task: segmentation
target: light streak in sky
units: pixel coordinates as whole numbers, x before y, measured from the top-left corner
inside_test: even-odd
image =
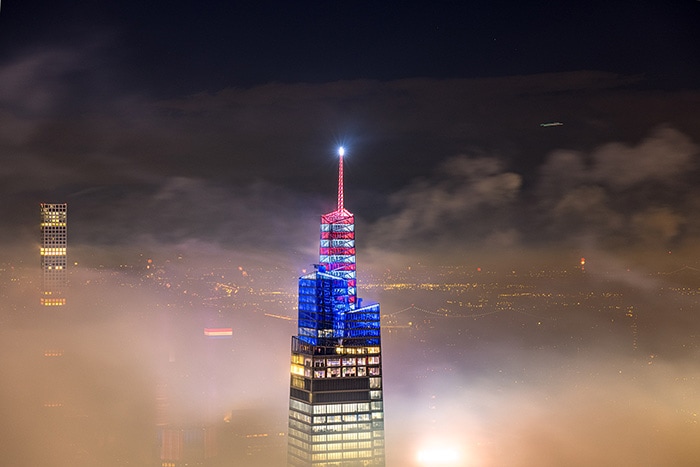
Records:
[[[266,316],[279,319],[291,321],[296,321],[296,320],[290,317],[279,315],[267,313],[264,313],[264,316]]]

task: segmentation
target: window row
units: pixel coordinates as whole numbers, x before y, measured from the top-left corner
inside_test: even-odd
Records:
[[[354,432],[367,432],[374,431],[374,437],[383,437],[383,433],[384,425],[382,412],[372,413],[373,419],[378,418],[370,423],[356,423],[336,424],[316,425],[312,425],[312,431],[315,435],[319,433],[331,433]]]
[[[312,438],[310,434],[303,430],[298,429],[298,427],[303,427],[305,426],[296,422],[298,425],[297,427],[293,427],[291,422],[288,431],[288,435],[290,439],[295,438],[309,442],[311,442]]]
[[[293,446],[295,446],[304,450],[308,450],[311,446],[309,443],[302,441],[291,436],[288,439],[288,445]]]
[[[346,459],[363,458],[368,458],[372,457],[372,450],[368,450],[364,451],[333,452],[325,453],[317,453],[312,456],[313,461],[330,461]]]
[[[320,231],[323,232],[331,231],[336,232],[345,232],[354,231],[354,223],[339,224],[341,223],[322,223],[320,226]]]
[[[375,401],[370,403],[364,402],[355,403],[333,404],[327,404],[313,405],[292,399],[290,402],[290,409],[301,413],[318,415],[329,414],[351,414],[374,411],[383,411],[383,403],[380,401]]]
[[[372,441],[361,441],[359,442],[328,443],[320,444],[315,444],[311,447],[313,451],[329,451],[348,450],[367,449],[372,448]]]
[[[298,448],[294,446],[289,446],[288,451],[291,454],[295,456],[303,459],[307,457],[307,452]]]
[[[370,356],[368,357],[354,357],[332,358],[317,358],[313,359],[313,367],[331,367],[363,365],[378,365],[380,362],[380,356]],[[311,366],[311,359],[307,357],[304,362],[306,366]]]
[[[381,373],[380,367],[345,367],[341,368],[332,368],[317,370],[313,370],[313,377],[316,379],[327,378],[350,377],[366,377],[367,375],[374,376],[379,376]],[[311,377],[311,369],[305,368],[305,377]]]
[[[335,350],[337,354],[346,355],[380,354],[380,347],[376,346],[370,347],[337,347]]]
[[[339,433],[327,434],[313,435],[312,440],[314,443],[319,442],[334,441],[363,440],[367,440],[372,438],[372,432],[356,432],[354,433]]]
[[[367,421],[371,420],[371,413],[362,413],[360,414],[331,415],[327,416],[313,416],[313,424],[335,423],[350,422]]]
[[[312,426],[312,431],[315,433],[333,432],[354,431],[371,431],[371,423],[360,423],[358,424],[344,424],[322,425],[316,425]]]
[[[293,419],[301,421],[305,423],[310,424],[311,422],[311,418],[309,415],[302,413],[294,411],[290,411],[290,419]]]
[[[349,413],[366,412],[370,411],[370,404],[366,403],[358,403],[336,404],[329,404],[313,406],[313,414],[328,414]]]

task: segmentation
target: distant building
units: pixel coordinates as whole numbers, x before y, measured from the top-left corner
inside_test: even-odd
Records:
[[[217,433],[215,428],[211,426],[170,426],[161,428],[158,435],[159,441],[160,461],[160,467],[206,467],[210,465],[217,452]]]
[[[44,203],[40,204],[41,212],[41,245],[40,249],[42,273],[43,277],[41,304],[47,306],[61,306],[66,304],[65,291],[67,284],[67,204],[55,204]]]
[[[338,189],[338,206],[336,210],[321,217],[320,263],[316,271],[299,278],[298,317],[298,335],[292,338],[289,419],[288,434],[288,466],[385,466],[383,394],[381,352],[380,308],[378,302],[362,306],[361,300],[357,298],[354,235],[354,215],[343,207],[343,154],[341,150]]]

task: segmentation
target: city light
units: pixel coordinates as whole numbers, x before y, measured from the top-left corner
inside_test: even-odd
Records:
[[[432,445],[418,451],[416,455],[416,460],[419,466],[456,466],[460,465],[461,457],[459,450],[455,447],[439,445]]]
[[[345,150],[343,146],[340,146],[338,149],[338,155],[342,157],[345,153]]]
[[[233,333],[232,332],[232,328],[204,328],[204,335],[207,337],[224,338],[228,337],[232,337]]]

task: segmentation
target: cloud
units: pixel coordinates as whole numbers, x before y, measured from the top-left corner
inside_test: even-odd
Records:
[[[478,218],[486,210],[495,211],[509,207],[517,198],[521,184],[521,177],[517,174],[505,171],[502,162],[492,157],[469,158],[465,156],[460,156],[448,160],[437,169],[437,174],[434,179],[420,180],[392,196],[392,202],[398,212],[377,222],[372,237],[389,243],[410,241],[421,238],[439,239],[443,236],[449,238],[457,231],[464,230],[484,232],[484,229],[474,225]],[[471,236],[467,231],[461,235]]]
[[[642,183],[651,183],[674,184],[684,179],[686,174],[696,167],[693,160],[693,156],[697,155],[700,148],[685,135],[672,128],[663,127],[656,130],[637,145],[633,146],[617,143],[609,143],[598,148],[591,156],[593,165],[591,175],[593,179],[607,185],[616,190],[625,190]]]
[[[78,241],[125,242],[148,238],[177,243],[190,240],[277,245],[290,241],[279,234],[297,222],[293,211],[321,213],[331,209],[335,194],[335,143],[346,142],[346,205],[365,222],[372,238],[382,238],[388,248],[499,245],[516,247],[538,242],[566,242],[583,235],[592,240],[682,242],[700,230],[691,213],[697,189],[692,186],[698,144],[689,137],[697,129],[690,104],[698,98],[694,92],[648,93],[629,87],[643,78],[588,71],[472,80],[409,79],[392,81],[360,80],[325,83],[273,83],[245,88],[231,88],[157,100],[138,89],[116,84],[105,70],[98,45],[91,48],[34,50],[0,66],[0,195],[21,201],[0,206],[0,215],[9,222],[0,228],[2,238],[15,238],[14,224],[31,227],[29,213],[40,200],[70,201],[74,230],[71,238]],[[649,209],[670,210],[677,218],[676,234],[637,235],[630,232],[636,226],[658,225],[641,219]],[[538,124],[555,118],[564,122],[562,127],[542,128]],[[631,106],[637,110],[632,118],[620,112]]]
[[[390,199],[393,212],[374,223],[371,238],[379,239],[391,248],[401,249],[407,245],[426,247],[438,250],[449,244],[451,249],[478,249],[482,245],[494,248],[540,245],[554,246],[597,245],[604,248],[648,247],[666,249],[672,244],[690,244],[690,232],[697,232],[696,222],[690,211],[699,190],[690,182],[699,171],[694,159],[700,148],[689,137],[672,128],[660,126],[636,144],[606,143],[589,151],[559,149],[551,152],[538,169],[533,183],[523,174],[507,169],[506,159],[495,156],[457,156],[442,162],[430,176],[419,178],[405,188],[394,193]]]
[[[664,247],[685,233],[684,227],[693,217],[687,207],[697,195],[697,189],[690,183],[699,170],[693,158],[700,150],[699,146],[677,130],[667,127],[661,127],[654,130],[637,144],[607,143],[588,153],[577,151],[553,151],[539,170],[536,204],[539,218],[544,230],[561,237],[574,237],[578,235],[609,245],[634,244],[640,242],[647,246]]]
[[[596,186],[582,186],[571,190],[564,195],[555,206],[552,215],[555,223],[568,229],[568,233],[573,234],[580,229],[593,230],[602,234],[620,229],[623,224],[621,216],[609,207],[609,199],[604,189]]]
[[[81,68],[80,59],[80,54],[72,50],[56,48],[46,50],[23,56],[12,62],[0,67],[0,106],[11,108],[15,112],[27,115],[46,115],[49,111],[53,111],[66,90],[66,75]]]
[[[642,212],[638,212],[632,216],[631,223],[633,230],[640,239],[646,243],[650,244],[661,243],[667,244],[678,236],[685,221],[684,217],[667,207],[652,207]]]

